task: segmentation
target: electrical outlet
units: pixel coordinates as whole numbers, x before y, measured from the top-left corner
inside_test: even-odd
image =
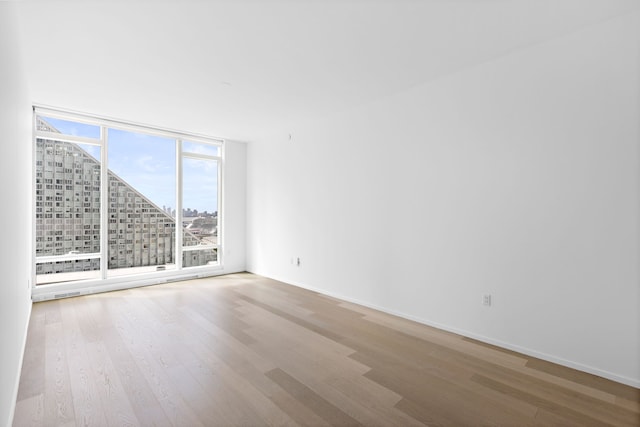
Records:
[[[299,267],[300,267],[301,263],[301,261],[299,257],[297,257],[296,260],[296,266]]]
[[[486,294],[484,295],[483,296],[483,305],[486,306],[491,306],[492,301],[491,300],[491,296],[490,294]]]

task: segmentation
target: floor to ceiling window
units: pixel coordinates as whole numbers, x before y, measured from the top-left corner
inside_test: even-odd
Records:
[[[195,271],[206,274],[222,268],[221,243],[222,227],[221,198],[222,156],[224,144],[222,140],[43,108],[34,108],[34,207],[34,292],[46,287],[64,287],[68,289],[88,289],[92,287],[171,277],[180,278]]]

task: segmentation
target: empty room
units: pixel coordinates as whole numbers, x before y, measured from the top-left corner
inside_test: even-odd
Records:
[[[636,0],[122,0],[0,0],[0,172],[3,185],[2,294],[0,301],[0,426],[640,426],[640,3]]]

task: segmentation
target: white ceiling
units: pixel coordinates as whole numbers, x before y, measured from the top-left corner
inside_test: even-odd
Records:
[[[21,2],[24,54],[34,102],[160,126],[247,141],[258,140],[265,133],[290,131],[298,124],[361,105],[468,67],[559,36],[637,8],[639,0],[500,0],[278,1],[162,1],[97,1],[25,0]]]

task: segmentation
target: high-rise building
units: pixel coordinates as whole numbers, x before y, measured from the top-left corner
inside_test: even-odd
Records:
[[[76,144],[67,142],[47,139],[36,139],[36,257],[76,254],[100,254],[101,162]],[[170,209],[163,210],[113,172],[108,170],[108,255],[108,269],[116,269],[149,266],[165,266],[175,263],[175,218],[169,215]],[[36,274],[63,273],[100,270],[100,258],[79,259],[38,263],[36,267]],[[205,265],[216,260],[216,251],[183,251],[183,267]],[[200,244],[200,238],[187,230],[184,230],[183,246],[194,246]],[[52,126],[38,117],[37,129],[60,133]]]

